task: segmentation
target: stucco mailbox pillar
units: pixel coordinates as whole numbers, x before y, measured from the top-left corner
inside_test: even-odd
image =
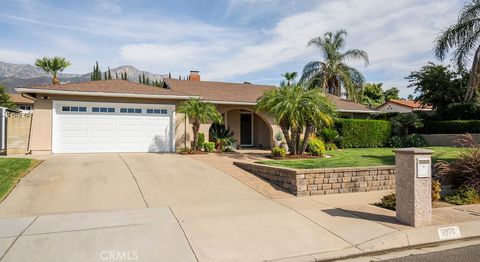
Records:
[[[394,150],[395,154],[395,161],[396,169],[395,173],[396,179],[396,218],[401,222],[416,227],[431,225],[431,212],[432,208],[431,193],[431,155],[434,151],[417,148],[406,148]]]

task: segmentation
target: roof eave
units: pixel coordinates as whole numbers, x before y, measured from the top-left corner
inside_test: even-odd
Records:
[[[88,96],[114,97],[137,98],[144,98],[173,99],[177,99],[181,100],[193,98],[199,98],[198,96],[194,96],[168,95],[141,94],[123,93],[97,92],[74,91],[60,90],[53,90],[30,88],[16,88],[17,92],[25,93],[38,94],[54,94],[65,95]]]

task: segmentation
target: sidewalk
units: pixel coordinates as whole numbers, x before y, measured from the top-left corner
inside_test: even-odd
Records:
[[[33,217],[0,219],[0,261],[114,261],[120,258],[140,261],[311,261],[337,258],[443,241],[439,239],[438,228],[455,225],[459,227],[462,239],[480,236],[480,205],[438,208],[433,210],[433,225],[425,228],[414,228],[397,223],[394,218],[394,212],[371,205],[388,192],[370,192],[297,198],[231,201],[200,204],[187,203],[158,208],[48,215]]]

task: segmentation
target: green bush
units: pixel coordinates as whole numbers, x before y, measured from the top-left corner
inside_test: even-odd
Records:
[[[453,204],[461,205],[472,204],[476,204],[480,203],[480,196],[479,194],[474,188],[470,187],[461,187],[449,194],[444,197],[445,201],[446,201]]]
[[[203,148],[203,146],[205,142],[205,134],[203,133],[199,133],[198,136],[198,147],[199,149]]]
[[[385,195],[378,204],[377,202],[376,205],[381,207],[395,211],[396,209],[396,197],[395,193],[390,193],[392,194]]]
[[[215,143],[213,142],[207,142],[203,144],[203,148],[205,152],[213,152],[215,149]]]
[[[192,148],[184,147],[182,147],[181,149],[180,147],[179,154],[185,155],[189,154],[193,154],[194,152]]]
[[[223,152],[234,152],[235,150],[236,149],[232,146],[224,146],[222,149]]]
[[[334,143],[337,141],[338,141],[339,136],[338,131],[332,128],[323,128],[320,133],[319,136],[320,137],[327,143]]]
[[[463,102],[461,103],[455,103],[447,105],[445,108],[441,107],[438,108],[436,116],[437,120],[474,120],[479,118],[480,112],[480,103],[470,102]]]
[[[422,130],[422,133],[429,134],[453,134],[476,133],[480,133],[480,120],[452,120],[448,121],[431,121],[427,122]]]
[[[325,146],[323,140],[320,140],[322,139],[312,137],[312,138],[309,139],[307,145],[307,149],[310,154],[314,156],[321,156],[325,154]]]
[[[410,134],[412,135],[404,136],[405,137],[397,136],[392,136],[390,140],[388,141],[387,145],[390,147],[394,148],[415,147],[424,147],[428,146],[428,144],[426,140],[422,135],[418,134]]]
[[[273,149],[272,147],[271,153],[273,157],[286,157],[286,155],[287,153],[285,148],[279,147],[274,147]]]
[[[404,147],[404,139],[400,136],[392,136],[388,143],[388,146],[394,148],[400,148]]]
[[[386,145],[391,136],[392,129],[390,121],[380,120],[351,119],[340,119],[336,121],[336,128],[340,135],[340,147],[345,148],[364,148],[381,147]]]
[[[325,143],[325,149],[328,150],[334,150],[338,149],[337,145],[334,143]]]

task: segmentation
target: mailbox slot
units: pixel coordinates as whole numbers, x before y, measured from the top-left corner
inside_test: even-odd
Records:
[[[431,176],[431,158],[429,157],[418,157],[416,163],[417,178],[430,178]]]

